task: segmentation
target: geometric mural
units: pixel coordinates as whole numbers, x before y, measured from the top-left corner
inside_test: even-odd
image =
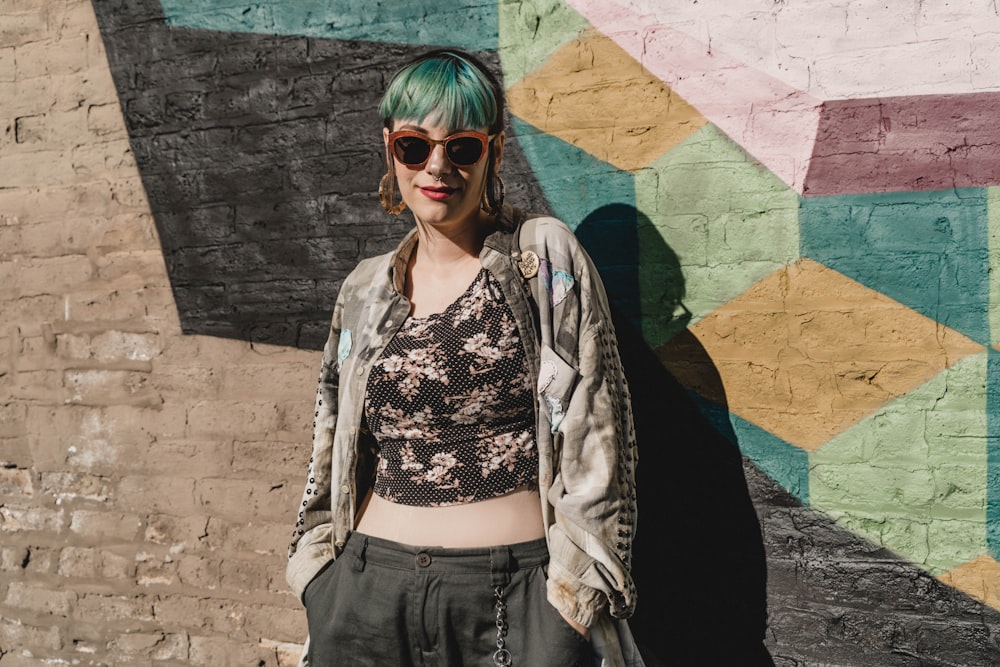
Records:
[[[1000,143],[996,91],[914,88],[880,96],[861,85],[853,93],[824,78],[826,89],[770,62],[753,62],[736,29],[722,25],[734,46],[711,39],[699,10],[652,2],[556,1],[462,5],[459,11],[430,2],[380,3],[362,12],[344,2],[233,4],[144,0],[123,11],[94,2],[136,157],[159,232],[184,331],[319,349],[337,288],[357,260],[390,249],[410,226],[405,217],[387,222],[374,194],[381,171],[381,136],[374,110],[387,77],[400,62],[434,44],[473,49],[502,76],[511,108],[503,172],[510,200],[565,219],[593,255],[633,348],[636,383],[647,388],[643,410],[689,407],[713,432],[691,431],[732,457],[740,453],[792,498],[850,532],[995,609],[1000,609],[1000,369],[997,359],[998,199]],[[682,440],[668,460],[688,461]],[[659,407],[649,396],[674,397]],[[724,482],[745,485],[741,472]]]

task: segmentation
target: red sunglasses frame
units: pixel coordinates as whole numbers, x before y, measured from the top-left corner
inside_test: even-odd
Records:
[[[479,163],[489,150],[490,143],[497,135],[489,135],[474,131],[465,131],[454,133],[440,140],[433,139],[421,132],[409,130],[402,130],[389,133],[387,148],[390,155],[401,164],[413,170],[422,169],[430,159],[434,146],[441,145],[445,147],[445,156],[454,167],[461,169],[472,167]],[[447,143],[453,140],[467,137],[477,138],[481,143],[482,149],[479,157],[474,162],[467,164],[459,164],[451,160],[447,148]],[[411,164],[401,161],[395,150],[396,140],[407,137],[418,138],[428,142],[430,146],[427,157],[420,163]]]

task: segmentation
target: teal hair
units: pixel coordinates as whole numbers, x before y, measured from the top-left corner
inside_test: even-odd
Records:
[[[379,105],[378,112],[386,127],[391,128],[394,120],[428,121],[449,128],[488,128],[491,134],[499,132],[503,124],[503,91],[496,79],[480,62],[468,54],[453,50],[438,50],[427,53],[406,65],[396,73],[390,82]]]

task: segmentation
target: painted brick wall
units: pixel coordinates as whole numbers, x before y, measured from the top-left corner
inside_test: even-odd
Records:
[[[596,256],[624,317],[620,324],[636,396],[641,444],[638,635],[667,664],[746,664],[767,613],[766,648],[777,665],[994,665],[1000,663],[1000,570],[980,529],[997,533],[986,497],[998,486],[985,450],[996,400],[990,287],[973,277],[993,261],[998,156],[982,111],[995,103],[993,10],[916,8],[902,17],[909,30],[882,41],[875,26],[887,10],[857,2],[841,9],[817,2],[762,10],[745,2],[679,5],[525,1],[469,5],[453,44],[479,50],[504,74],[513,113],[505,175],[511,201],[565,217]],[[269,0],[198,16],[182,11],[214,3],[6,0],[0,6],[0,569],[0,665],[294,665],[306,620],[283,582],[285,550],[306,465],[318,347],[338,281],[357,259],[391,246],[408,222],[387,220],[377,208],[378,138],[371,109],[387,73],[421,45],[393,43],[394,22],[329,3],[361,29],[331,42],[304,14],[268,23],[277,36],[233,27],[282,8]],[[748,83],[725,97],[743,103],[785,69],[788,95],[741,116],[695,85],[727,70]],[[934,74],[878,86],[877,65],[938,52]],[[947,94],[955,119],[934,126],[948,160],[919,143],[930,114],[920,95]],[[896,161],[868,160],[864,177],[838,179],[840,148],[877,144]],[[444,40],[433,4],[407,3],[416,33]],[[814,43],[807,24],[832,34],[803,66],[795,45]],[[960,186],[920,190],[913,180],[925,174]],[[807,124],[832,143],[794,143]],[[897,476],[898,499],[869,493]],[[661,34],[670,34],[678,60],[662,59]],[[954,166],[928,171],[915,154]],[[978,139],[970,144],[947,129],[956,125]],[[484,46],[483,25],[501,25]],[[759,41],[778,46],[759,57]]]

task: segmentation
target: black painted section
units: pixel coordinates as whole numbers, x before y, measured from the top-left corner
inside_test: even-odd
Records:
[[[408,212],[393,219],[378,205],[377,188],[383,169],[381,127],[375,110],[388,78],[405,61],[428,47],[218,32],[167,27],[156,0],[94,3],[133,149],[158,229],[183,331],[312,349],[322,348],[338,286],[360,259],[390,250],[413,224]],[[503,169],[509,201],[537,210],[548,207],[514,138],[508,138]],[[497,53],[480,53],[480,57],[499,73]]]

